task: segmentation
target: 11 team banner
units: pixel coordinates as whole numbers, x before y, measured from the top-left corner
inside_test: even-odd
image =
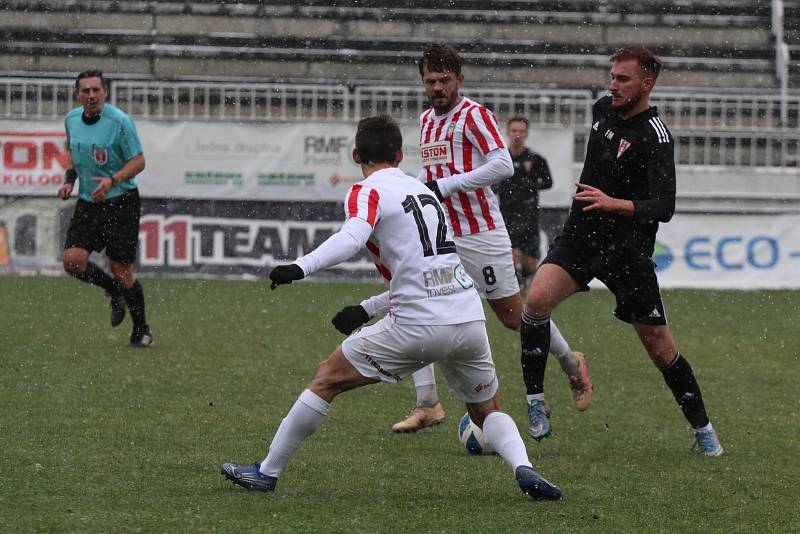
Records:
[[[343,216],[342,204],[331,202],[242,202],[198,200],[170,201],[143,199],[139,238],[138,272],[167,273],[176,275],[245,276],[266,277],[274,265],[288,263],[316,247],[341,227]],[[757,289],[768,288],[800,288],[800,215],[724,215],[679,213],[659,230],[654,257],[662,287]],[[64,238],[74,206],[74,200],[66,202],[53,198],[26,197],[0,204],[0,271],[61,271],[61,257]],[[337,270],[321,272],[320,276],[336,276],[354,279],[374,276],[375,269],[365,252],[339,266]]]
[[[351,159],[356,125],[349,123],[263,123],[259,124],[137,121],[137,129],[144,148],[146,168],[139,178],[142,196],[152,198],[174,198],[251,200],[342,201],[350,185],[362,179],[360,169]],[[61,122],[0,121],[0,146],[2,150],[2,165],[0,169],[0,195],[54,195],[63,180],[63,174],[69,159],[65,144],[64,126]],[[573,131],[559,128],[550,130],[532,130],[530,134],[531,147],[548,158],[555,186],[542,194],[542,206],[567,206],[574,186],[572,165]],[[418,175],[420,163],[418,126],[411,124],[403,125],[404,159],[400,167],[411,175]]]

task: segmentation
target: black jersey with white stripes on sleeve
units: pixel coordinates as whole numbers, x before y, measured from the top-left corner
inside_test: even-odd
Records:
[[[676,185],[673,138],[654,106],[625,120],[612,109],[610,96],[606,96],[595,102],[584,166],[579,182],[597,187],[611,197],[634,201],[634,216],[630,217],[596,210],[584,212],[585,202],[573,201],[564,231],[602,248],[611,243],[618,247],[633,247],[639,253],[651,254],[659,222],[668,222],[674,213]]]

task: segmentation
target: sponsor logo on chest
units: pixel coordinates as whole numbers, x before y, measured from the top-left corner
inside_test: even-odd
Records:
[[[451,144],[446,141],[435,141],[423,144],[420,147],[421,158],[423,166],[442,165],[446,165],[453,162]]]

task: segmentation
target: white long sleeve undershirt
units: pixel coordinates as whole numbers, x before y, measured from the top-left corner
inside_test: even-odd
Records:
[[[390,307],[390,291],[386,291],[380,294],[375,295],[364,300],[360,303],[362,307],[370,317],[374,317],[378,315],[385,315],[388,311]]]
[[[313,251],[297,259],[294,263],[300,266],[306,276],[318,271],[345,261],[351,258],[363,248],[372,233],[373,229],[369,223],[358,217],[351,217],[344,224],[340,230],[332,235]]]
[[[513,163],[509,151],[505,148],[497,148],[487,154],[485,163],[471,171],[437,179],[437,184],[442,195],[446,198],[459,191],[471,191],[498,183],[514,174]]]
[[[313,251],[299,258],[295,262],[303,271],[306,276],[318,271],[335,265],[349,259],[359,252],[364,246],[372,233],[373,229],[364,219],[353,217],[346,221],[340,230],[332,235]],[[387,291],[362,301],[361,305],[371,318],[388,312],[390,305],[390,293]]]

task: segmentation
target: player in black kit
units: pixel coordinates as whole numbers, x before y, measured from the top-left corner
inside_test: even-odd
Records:
[[[508,120],[507,125],[508,146],[514,168],[514,176],[492,186],[500,201],[500,208],[512,245],[514,260],[521,286],[525,288],[529,285],[538,266],[540,256],[539,215],[538,191],[552,187],[552,177],[546,160],[525,146],[529,124],[527,119],[521,116],[515,116]]]
[[[521,334],[522,354],[536,361],[542,389],[548,348],[550,315],[559,303],[574,293],[585,288],[594,277],[603,282],[616,297],[616,317],[632,325],[654,364],[658,367],[693,430],[699,451],[709,456],[719,456],[723,450],[706,413],[700,390],[689,363],[676,348],[661,299],[652,256],[658,224],[670,220],[675,210],[675,190],[674,140],[655,109],[649,105],[649,97],[661,68],[661,61],[646,48],[622,48],[612,56],[610,93],[596,102],[583,170],[567,221],[536,274],[526,299]]]

